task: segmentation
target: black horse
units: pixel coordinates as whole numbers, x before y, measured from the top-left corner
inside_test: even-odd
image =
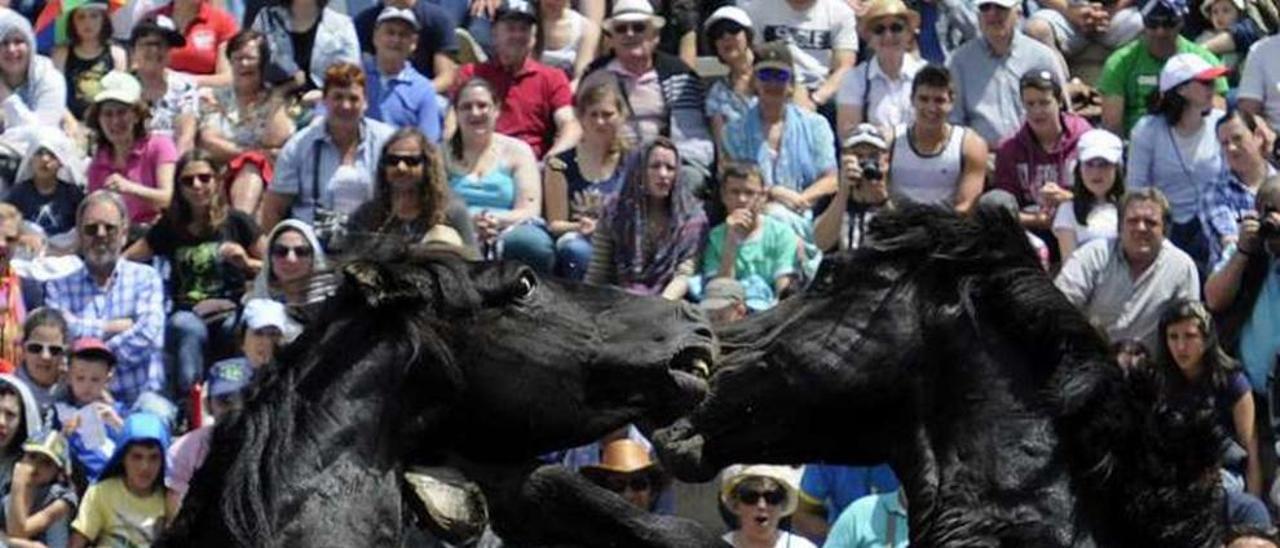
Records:
[[[628,296],[620,291],[541,279],[524,266],[508,263],[468,264],[449,256],[403,257],[357,261],[342,267],[336,292],[303,335],[249,391],[244,409],[216,428],[208,458],[196,475],[181,512],[162,542],[172,546],[400,546],[410,513],[402,499],[403,473],[408,464],[440,454],[494,466],[507,491],[495,499],[494,527],[518,541],[557,542],[563,532],[574,541],[593,545],[590,526],[568,531],[540,526],[539,514],[550,501],[565,507],[580,504],[610,523],[591,525],[607,538],[637,538],[651,529],[671,529],[672,521],[647,522],[574,476],[554,470],[537,471],[526,463],[545,451],[587,443],[628,422],[668,423],[697,403],[705,391],[705,380],[696,374],[715,349],[709,328],[691,306]],[[695,531],[670,537],[665,543],[704,543]]]
[[[872,223],[867,244],[857,251],[828,258],[808,290],[773,309],[720,332],[725,358],[712,378],[710,395],[691,415],[655,436],[666,465],[684,480],[704,481],[727,463],[742,462],[890,464],[901,479],[910,505],[910,537],[913,546],[1218,546],[1222,505],[1216,470],[1218,443],[1209,408],[1183,409],[1163,401],[1148,374],[1124,375],[1109,357],[1106,342],[1051,284],[1036,262],[1022,229],[1004,212],[982,211],[970,219],[929,207],[914,206],[880,216]]]

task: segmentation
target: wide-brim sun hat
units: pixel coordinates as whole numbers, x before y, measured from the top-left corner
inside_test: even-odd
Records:
[[[749,478],[756,477],[771,479],[780,485],[786,494],[786,498],[780,506],[782,517],[789,516],[795,512],[799,501],[798,481],[799,477],[799,469],[780,465],[734,465],[725,469],[722,474],[721,493],[721,501],[728,509],[733,507],[734,492],[741,483]]]
[[[920,17],[918,13],[908,8],[902,0],[874,0],[868,8],[866,14],[858,18],[858,31],[864,40],[869,40],[876,21],[887,18],[906,18],[908,28],[913,33],[919,30],[920,22]]]
[[[615,23],[644,21],[649,22],[654,28],[662,28],[665,24],[665,18],[656,14],[649,0],[619,0],[614,5],[609,17],[604,20],[604,27],[611,30]]]

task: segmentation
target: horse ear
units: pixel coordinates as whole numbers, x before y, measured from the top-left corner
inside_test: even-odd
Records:
[[[357,261],[345,265],[342,270],[347,285],[355,289],[368,306],[375,309],[382,308],[393,304],[420,301],[430,301],[434,293],[430,288],[427,279],[429,275],[421,271],[410,271],[408,267],[383,264],[372,261]]]

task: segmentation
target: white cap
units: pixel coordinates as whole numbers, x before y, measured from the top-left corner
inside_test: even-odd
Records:
[[[1077,142],[1077,160],[1082,163],[1101,158],[1112,164],[1119,164],[1122,158],[1124,146],[1120,138],[1107,130],[1101,129],[1093,129],[1084,133]]]
[[[1228,72],[1226,67],[1214,66],[1196,54],[1192,53],[1181,53],[1169,58],[1162,69],[1159,78],[1159,91],[1163,93],[1191,80],[1197,80],[1208,83]]]
[[[1020,4],[1019,0],[977,0],[976,7],[981,8],[981,6],[988,4],[995,4],[1007,9],[1012,9]]]
[[[418,30],[420,26],[415,15],[411,10],[403,8],[397,8],[392,6],[388,6],[381,11],[375,21],[375,26],[389,20],[399,20],[408,23],[413,29]]]
[[[141,85],[135,77],[128,73],[120,71],[112,71],[102,77],[100,81],[100,90],[93,98],[94,104],[100,104],[107,101],[115,101],[132,105],[140,102],[142,91]]]
[[[255,298],[248,301],[245,305],[243,312],[243,322],[248,330],[256,330],[268,327],[274,327],[284,331],[287,320],[284,304],[271,299],[261,298]]]
[[[887,150],[887,143],[880,131],[875,125],[868,123],[860,123],[849,136],[842,142],[842,148],[849,148],[861,144],[868,144],[874,146],[882,151]]]
[[[609,18],[604,21],[606,28],[612,28],[615,22],[626,22],[645,21],[649,22],[655,27],[661,27],[665,25],[665,18],[655,14],[653,7],[649,0],[618,0],[614,4]]]
[[[745,28],[753,28],[753,24],[749,16],[746,11],[736,6],[723,6],[714,11],[705,22],[702,28],[705,33],[717,22],[724,20],[732,21]]]

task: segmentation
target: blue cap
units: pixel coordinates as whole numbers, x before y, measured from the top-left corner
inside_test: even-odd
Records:
[[[208,385],[209,397],[216,398],[235,394],[243,390],[251,382],[253,371],[246,358],[241,357],[223,360],[215,363],[210,369],[208,376]]]
[[[1149,16],[1156,12],[1165,12],[1180,17],[1184,17],[1189,13],[1189,9],[1185,0],[1148,0],[1142,5],[1141,14],[1145,17]]]

